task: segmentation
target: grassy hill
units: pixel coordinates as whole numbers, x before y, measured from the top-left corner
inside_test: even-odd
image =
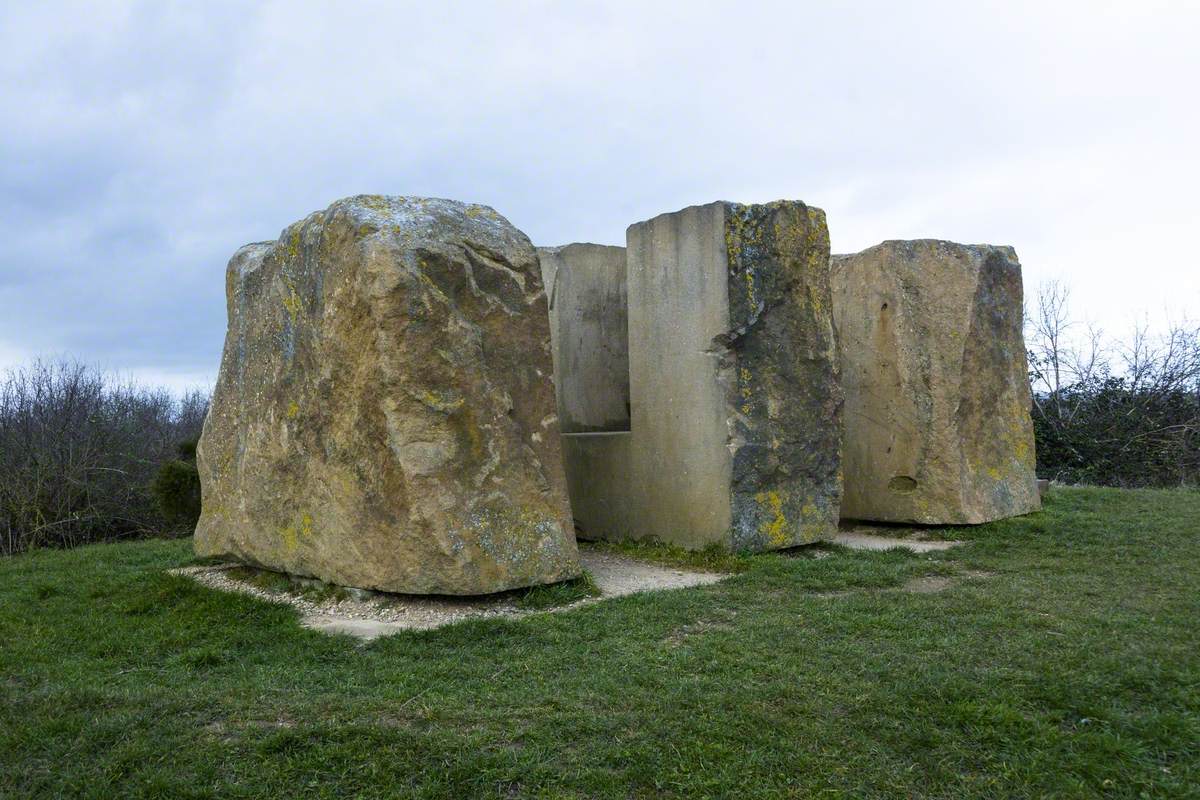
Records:
[[[207,590],[163,570],[190,562],[189,541],[153,541],[38,552],[0,560],[0,796],[263,797],[1140,797],[1200,797],[1200,492],[1058,489],[1040,515],[942,533],[970,544],[934,555],[827,550],[823,558],[765,555],[745,558],[745,572],[711,587],[636,596],[519,620],[480,621],[364,643],[302,630],[289,608]]]

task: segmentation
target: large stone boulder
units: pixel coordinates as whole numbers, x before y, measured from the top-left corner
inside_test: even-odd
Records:
[[[842,393],[838,381],[828,269],[829,241],[824,212],[793,200],[757,205],[718,202],[661,215],[627,229],[631,424],[629,493],[637,510],[635,530],[621,530],[627,519],[613,518],[612,535],[654,538],[696,549],[715,543],[729,549],[768,550],[803,544],[833,536],[839,515]]]
[[[572,578],[580,573],[563,477],[553,388],[547,306],[536,254],[528,238],[490,208],[443,200],[362,195],[343,200],[286,228],[278,241],[248,245],[233,255],[226,278],[229,325],[217,387],[198,451],[204,505],[194,541],[198,555],[226,557],[349,586],[409,593],[481,594]]]
[[[1021,268],[1013,248],[919,240],[888,241],[854,255],[838,255],[830,259],[834,317],[838,331],[842,378],[846,395],[843,518],[929,524],[979,523],[1038,510],[1034,444],[1024,342]]]

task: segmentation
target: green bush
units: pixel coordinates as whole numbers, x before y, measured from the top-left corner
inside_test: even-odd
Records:
[[[196,452],[198,445],[198,438],[189,438],[179,443],[177,447],[177,451],[180,459],[194,463],[196,460]]]
[[[194,528],[199,517],[201,508],[200,482],[197,467],[192,461],[172,460],[163,464],[152,483],[151,490],[166,521],[173,527],[190,529]]]

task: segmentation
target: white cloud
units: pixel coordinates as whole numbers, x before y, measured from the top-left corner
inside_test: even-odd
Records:
[[[1200,30],[1200,8],[1182,3],[670,3],[532,2],[441,4],[267,2],[250,4],[11,4],[0,12],[0,148],[0,353],[70,352],[149,375],[212,376],[224,328],[223,269],[227,256],[245,241],[273,238],[285,224],[342,196],[362,192],[449,196],[492,204],[542,244],[582,240],[622,243],[626,224],[699,201],[798,198],[827,209],[835,250],[856,249],[887,238],[926,236],[1013,244],[1025,262],[1028,285],[1059,276],[1073,287],[1077,307],[1115,331],[1138,312],[1196,309],[1200,275],[1186,245],[1200,220],[1194,142],[1200,139],[1200,112],[1191,100],[1200,72],[1194,43]]]

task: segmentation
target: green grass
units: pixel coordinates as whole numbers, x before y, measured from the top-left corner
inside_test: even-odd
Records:
[[[600,590],[591,575],[585,571],[579,578],[550,585],[538,586],[517,593],[517,607],[529,610],[541,610],[569,604],[600,595]]]
[[[697,571],[739,573],[747,571],[753,563],[752,557],[742,553],[734,553],[715,544],[698,551],[691,551],[679,546],[654,542],[589,542],[586,546],[599,550],[659,563],[664,565],[689,569]]]
[[[741,557],[741,573],[714,586],[610,600],[555,614],[474,622],[362,643],[303,630],[289,607],[208,590],[163,570],[191,561],[187,541],[153,541],[28,554],[0,562],[0,797],[789,797],[1198,797],[1200,784],[1200,492],[1057,489],[1040,515],[947,533],[970,544],[938,554],[864,553],[833,548],[822,559],[772,555]],[[899,589],[910,579],[930,575],[959,576],[939,594],[913,594]]]

